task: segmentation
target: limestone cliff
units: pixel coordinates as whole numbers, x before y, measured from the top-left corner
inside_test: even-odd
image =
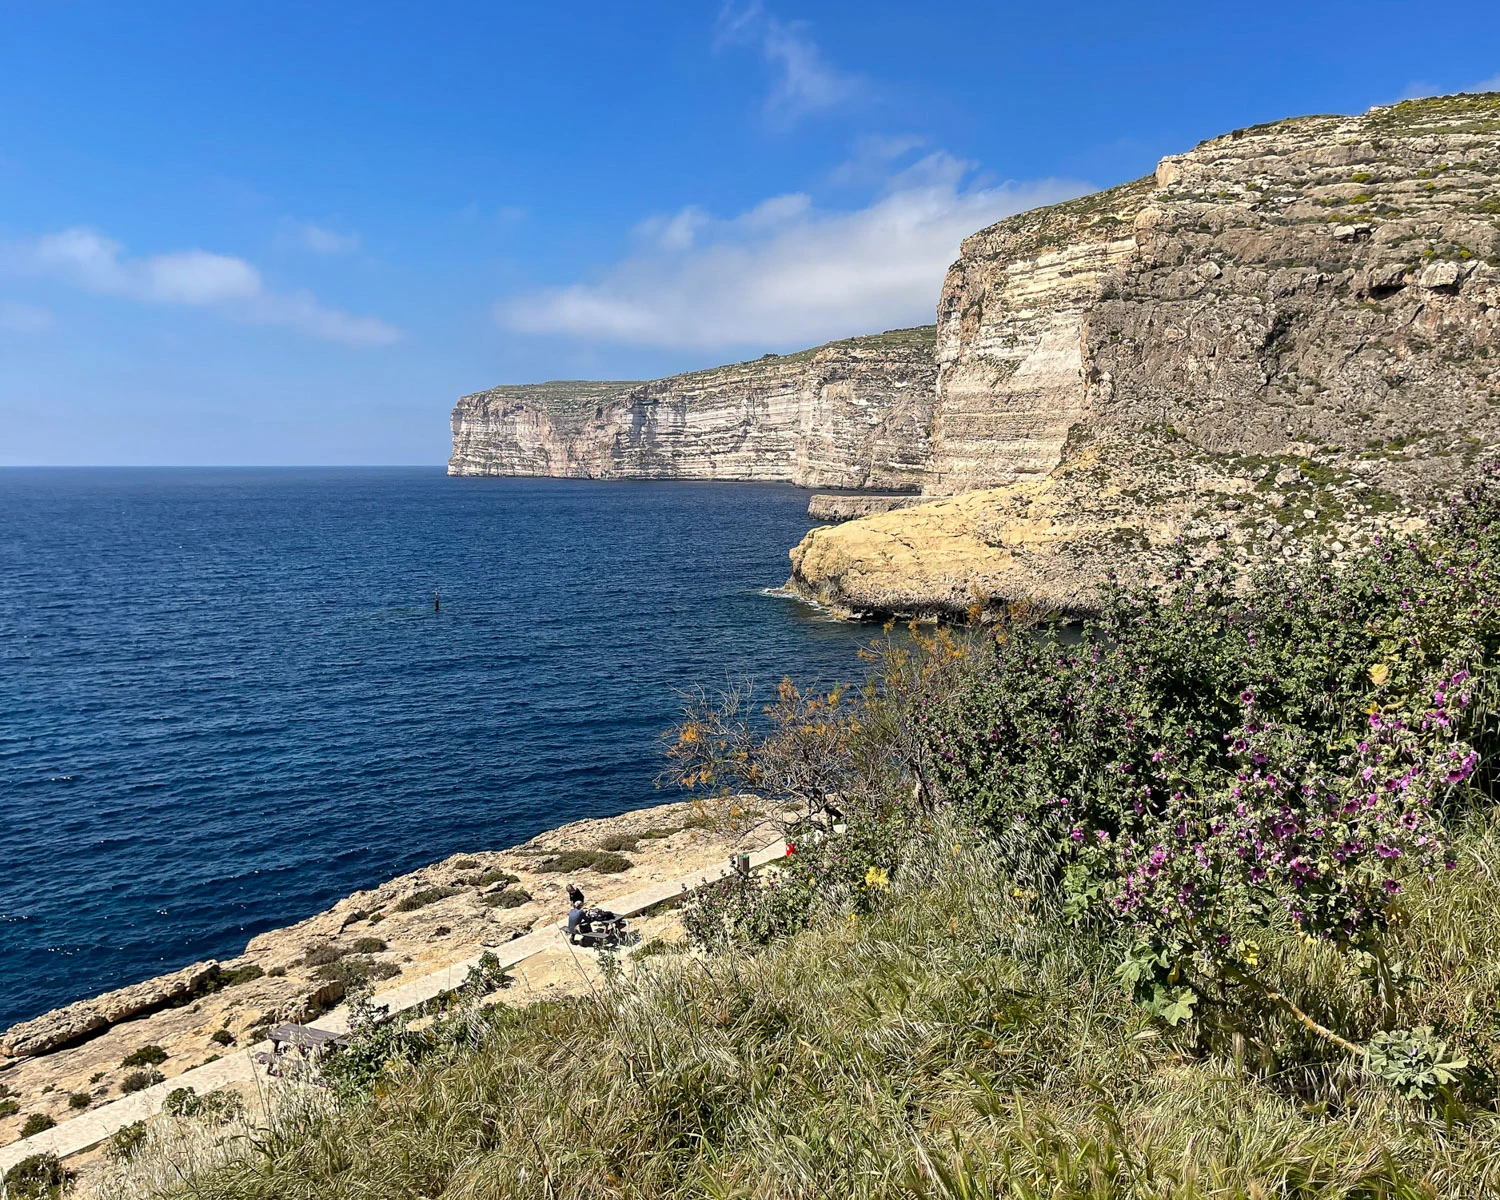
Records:
[[[1152,178],[1004,221],[967,239],[944,284],[937,317],[938,395],[926,492],[961,496],[813,531],[793,553],[793,582],[807,594],[851,611],[960,611],[1030,598],[1066,610],[1086,609],[1106,571],[1150,580],[1179,539],[1201,558],[1221,548],[1245,564],[1273,555],[1335,555],[1381,526],[1413,522],[1500,438],[1500,93],[1405,102],[1352,117],[1303,117],[1235,131],[1163,160]]]
[[[544,475],[595,478],[677,478],[788,481],[804,486],[917,490],[927,459],[934,391],[933,328],[929,326],[834,342],[821,347],[643,383],[564,382],[496,388],[459,399],[452,416],[453,450],[450,475]]]

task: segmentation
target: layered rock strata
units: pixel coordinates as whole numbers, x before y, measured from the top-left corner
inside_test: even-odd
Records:
[[[809,499],[808,514],[810,519],[827,522],[843,521],[910,506],[920,501],[917,496],[816,493]]]
[[[219,963],[209,960],[145,982],[116,990],[54,1010],[33,1020],[16,1024],[0,1034],[0,1056],[15,1057],[33,1056],[78,1043],[124,1021],[148,1015],[168,1007],[185,1003],[210,987],[219,974]]]
[[[453,453],[448,470],[453,475],[533,475],[593,478],[778,480],[811,487],[917,489],[921,485],[928,453],[936,371],[931,326],[833,342],[817,348],[643,383],[564,382],[497,388],[461,398],[452,412]]]
[[[1246,566],[1273,556],[1336,555],[1392,523],[1410,527],[1500,439],[1500,94],[1411,101],[1350,117],[1304,117],[1232,132],[1162,161],[1153,178],[1004,221],[966,240],[943,286],[936,339],[941,370],[927,493],[963,496],[813,531],[792,553],[793,584],[805,594],[848,612],[998,612],[1017,600],[1086,611],[1107,572],[1146,581],[1159,576],[1174,543],[1202,559],[1220,550]]]

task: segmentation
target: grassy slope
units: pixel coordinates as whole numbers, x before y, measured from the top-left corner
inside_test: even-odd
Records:
[[[1350,1071],[1339,1080],[1340,1108],[1297,1094],[1299,1079],[1194,1056],[1186,1039],[1154,1025],[1124,997],[1096,943],[1044,914],[1006,882],[984,849],[939,832],[899,876],[889,902],[872,918],[835,917],[760,956],[716,959],[661,958],[611,997],[498,1012],[483,1019],[468,1045],[400,1069],[369,1099],[270,1139],[263,1152],[210,1172],[184,1189],[206,1197],[549,1196],[1005,1196],[1092,1197],[1431,1196],[1500,1194],[1500,1134],[1491,1115],[1471,1115],[1449,1128]],[[1426,985],[1416,996],[1420,1016],[1463,1020],[1493,1009],[1500,991],[1500,833],[1481,831],[1465,836],[1459,870],[1410,885],[1404,943]],[[1295,941],[1267,950],[1275,973],[1331,1009],[1362,1001],[1322,952]]]

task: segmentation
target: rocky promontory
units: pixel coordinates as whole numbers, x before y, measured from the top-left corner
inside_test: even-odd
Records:
[[[1500,93],[1411,101],[1350,117],[1304,117],[1238,130],[1162,160],[1153,177],[1006,220],[967,239],[941,290],[936,345],[940,369],[925,493],[953,498],[813,530],[792,553],[792,585],[843,612],[996,613],[1021,600],[1065,611],[1087,611],[1105,575],[1152,580],[1178,544],[1200,559],[1221,551],[1245,566],[1277,557],[1335,556],[1383,528],[1413,526],[1500,438]]]
[[[759,480],[789,482],[808,487],[918,489],[925,475],[936,373],[932,326],[835,341],[816,348],[645,382],[560,382],[495,388],[460,398],[452,414],[453,451],[448,470],[452,475],[508,475],[598,478]]]

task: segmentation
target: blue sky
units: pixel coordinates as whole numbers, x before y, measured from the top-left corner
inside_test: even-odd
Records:
[[[0,9],[0,465],[442,463],[452,399],[491,384],[557,378],[644,378],[931,319],[943,271],[964,235],[1016,210],[1149,173],[1158,158],[1235,127],[1304,112],[1353,112],[1410,95],[1500,87],[1500,8],[1492,2],[1191,4],[690,3],[619,0],[556,5],[493,3],[140,3],[16,0]]]

